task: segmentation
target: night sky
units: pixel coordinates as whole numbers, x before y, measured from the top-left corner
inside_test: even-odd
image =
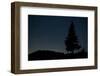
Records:
[[[87,37],[88,31],[88,18],[86,17],[78,17],[62,16],[51,16],[35,15],[28,15],[28,53],[30,53],[34,52],[38,50],[50,50],[59,52],[63,52],[67,51],[64,49],[66,48],[64,42],[64,41],[68,34],[69,29],[71,22],[74,22],[75,30],[75,32],[81,45],[81,47],[82,47],[87,51],[88,40],[87,42],[88,36]]]

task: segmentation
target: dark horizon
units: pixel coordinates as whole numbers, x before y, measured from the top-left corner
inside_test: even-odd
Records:
[[[88,40],[87,42],[88,36],[87,37],[88,31],[87,33],[88,29],[87,31],[88,27],[88,18],[86,17],[72,17],[64,16],[66,17],[62,16],[50,16],[34,15],[28,15],[28,23],[29,21],[28,26],[28,53],[32,53],[38,50],[50,50],[58,52],[60,52],[64,53],[66,51],[64,41],[67,36],[68,36],[68,32],[71,22],[72,22],[72,20],[75,25],[75,31],[79,41],[83,49],[84,47],[85,51],[89,51],[87,50],[88,46],[87,48],[88,44]]]

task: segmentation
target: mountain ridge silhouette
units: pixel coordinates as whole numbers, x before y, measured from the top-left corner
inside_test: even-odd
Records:
[[[74,54],[70,53],[72,54],[65,54],[60,52],[56,52],[52,50],[37,50],[37,51],[32,53],[28,55],[28,59],[29,61],[36,60],[48,60],[61,59],[72,59],[83,58],[87,58],[88,56],[87,57],[87,52],[86,52],[82,50],[81,52]]]

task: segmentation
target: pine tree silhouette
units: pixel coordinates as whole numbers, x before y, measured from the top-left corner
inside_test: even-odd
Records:
[[[74,23],[72,21],[69,29],[68,37],[66,37],[65,41],[66,51],[71,51],[69,52],[74,53],[74,50],[80,49],[82,47],[80,45],[77,37],[75,31]]]

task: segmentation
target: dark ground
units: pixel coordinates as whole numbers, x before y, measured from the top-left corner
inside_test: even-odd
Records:
[[[35,52],[28,55],[28,59],[29,61],[36,60],[48,60],[61,59],[73,59],[84,58],[88,58],[88,56],[87,52],[83,51],[80,52],[75,54],[71,53],[72,54],[66,54],[52,51],[48,50],[47,51],[45,50],[39,50]]]

